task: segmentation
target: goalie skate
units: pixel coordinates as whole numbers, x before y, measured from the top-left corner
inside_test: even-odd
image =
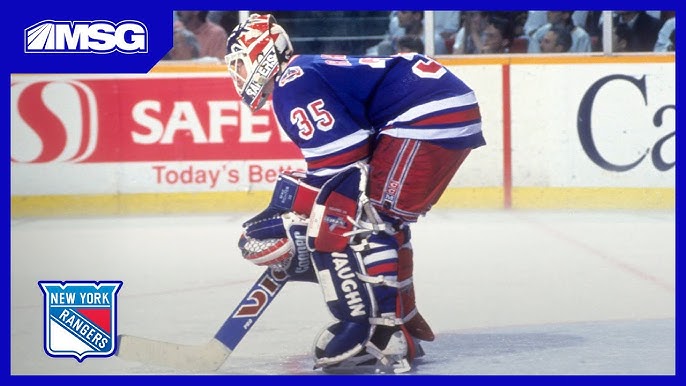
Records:
[[[409,343],[404,332],[397,328],[391,328],[383,326],[378,326],[376,332],[363,351],[339,363],[322,367],[322,371],[329,374],[399,374],[409,372],[413,370],[411,362],[414,358],[424,356],[424,351],[415,339]]]

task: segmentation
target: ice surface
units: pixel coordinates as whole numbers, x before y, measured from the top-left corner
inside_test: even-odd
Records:
[[[418,361],[415,374],[524,375],[675,374],[675,217],[672,211],[571,211],[567,212],[435,210],[412,227],[415,256],[415,282],[419,308],[438,336],[434,342],[423,343],[427,355]],[[118,332],[186,344],[201,344],[211,338],[263,270],[243,260],[236,246],[242,222],[251,216],[245,212],[215,215],[14,220],[11,225],[11,374],[175,374],[179,371],[109,358],[88,357],[81,364],[72,358],[52,358],[43,351],[43,295],[36,283],[40,280],[120,280],[124,282],[118,296]],[[331,319],[317,284],[289,282],[217,373],[223,374],[322,374],[312,370],[311,349],[314,337]]]

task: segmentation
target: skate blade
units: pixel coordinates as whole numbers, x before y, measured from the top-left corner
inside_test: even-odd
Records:
[[[322,367],[322,371],[327,374],[344,375],[353,375],[358,374],[362,375],[377,374],[398,374],[407,373],[413,370],[413,368],[405,358],[395,363],[389,365],[385,365],[373,357],[368,361],[356,364],[352,363],[343,363],[330,366]]]

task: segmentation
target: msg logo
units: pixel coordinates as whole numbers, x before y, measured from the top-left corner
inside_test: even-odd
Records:
[[[44,20],[25,29],[25,38],[24,53],[110,53],[116,51],[124,53],[148,53],[148,36],[147,28],[143,23],[133,20],[127,20],[116,23],[107,20],[87,21],[60,21]]]

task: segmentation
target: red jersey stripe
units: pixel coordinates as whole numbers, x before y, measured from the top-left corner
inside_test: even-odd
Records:
[[[328,167],[336,167],[351,164],[369,156],[370,150],[370,145],[368,142],[349,151],[339,154],[322,158],[315,161],[307,161],[308,167],[311,170]]]
[[[472,121],[476,120],[481,118],[480,113],[479,107],[476,106],[472,108],[467,110],[438,115],[412,123],[410,126],[426,126],[440,124],[460,123]]]

